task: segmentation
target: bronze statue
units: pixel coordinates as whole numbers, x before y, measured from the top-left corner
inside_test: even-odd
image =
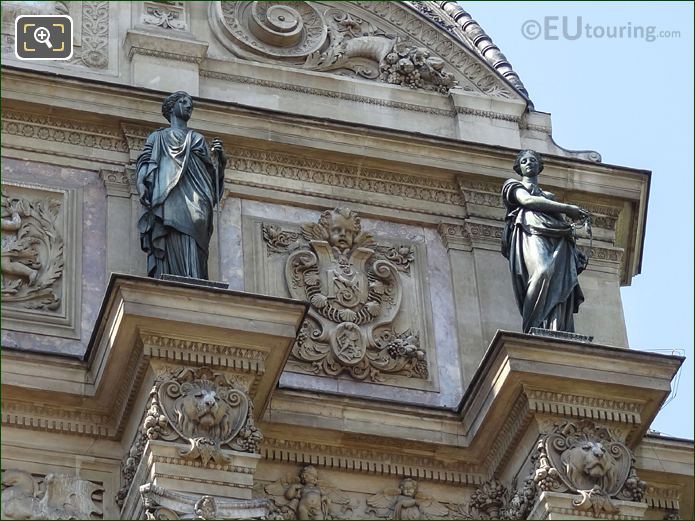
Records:
[[[208,280],[208,260],[209,244],[213,229],[213,211],[222,194],[226,158],[219,140],[214,138],[211,151],[201,134],[186,127],[193,111],[193,100],[189,94],[179,91],[168,96],[163,102],[162,113],[171,124],[170,128],[161,128],[151,133],[137,162],[137,186],[144,211],[138,223],[142,249],[148,254],[147,271],[149,276],[157,278],[164,274],[169,274]]]
[[[578,282],[578,275],[586,267],[587,259],[576,246],[573,224],[564,218],[563,214],[572,219],[589,221],[590,217],[588,212],[575,205],[556,202],[553,193],[543,191],[538,185],[538,175],[543,169],[543,161],[539,154],[531,150],[523,150],[518,154],[513,169],[521,176],[521,180],[509,179],[503,184],[502,195],[507,212],[506,222],[502,240],[502,253],[509,261],[516,301],[522,316],[524,332],[529,332],[532,327],[561,331],[574,332],[573,314],[578,312],[579,305],[585,300]]]

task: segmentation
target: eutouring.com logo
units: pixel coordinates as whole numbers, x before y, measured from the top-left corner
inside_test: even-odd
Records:
[[[25,60],[68,60],[72,57],[73,49],[73,22],[71,17],[67,15],[23,15],[17,17],[15,21],[15,54],[18,59]]]
[[[674,30],[660,30],[655,26],[633,25],[630,21],[622,25],[594,24],[585,22],[581,16],[574,17],[562,16],[547,16],[539,20],[530,19],[524,22],[521,27],[521,33],[526,39],[533,40],[539,39],[548,40],[609,39],[637,39],[649,42],[653,42],[659,39],[680,38],[680,31]]]

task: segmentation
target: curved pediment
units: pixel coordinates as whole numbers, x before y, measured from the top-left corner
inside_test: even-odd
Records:
[[[523,85],[499,50],[469,16],[453,2],[234,2],[212,1],[209,8],[209,21],[214,35],[229,53],[239,59],[286,66],[419,89],[444,93],[455,87],[474,94],[507,99],[527,99]],[[488,43],[482,52],[475,43],[482,34]],[[479,36],[471,40],[473,31]]]

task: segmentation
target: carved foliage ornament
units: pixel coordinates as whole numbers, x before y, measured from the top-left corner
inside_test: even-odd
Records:
[[[210,2],[210,19],[213,30],[223,45],[234,54],[246,59],[268,62],[285,62],[308,70],[329,71],[337,74],[370,79],[417,89],[433,90],[444,93],[457,84],[453,74],[444,70],[444,61],[429,50],[399,38],[380,29],[370,22],[343,10],[310,2],[255,2]]]
[[[285,275],[291,297],[311,302],[309,318],[304,322],[292,351],[292,358],[311,364],[315,373],[323,373],[334,376],[346,372],[358,379],[381,380],[380,373],[393,373],[425,379],[429,376],[425,354],[420,348],[418,334],[408,330],[396,332],[393,323],[400,309],[402,296],[402,284],[399,271],[406,271],[414,257],[412,247],[384,248],[377,245],[372,235],[362,232],[359,216],[349,209],[339,208],[332,211],[325,211],[317,223],[309,223],[302,226],[300,239],[298,235],[267,227],[263,231],[268,250],[278,252],[292,248],[286,262]]]
[[[289,475],[284,478],[265,486],[263,490],[271,499],[284,519],[316,520],[335,519],[348,519],[353,510],[349,498],[334,486],[325,480],[320,479],[317,468],[312,465],[308,465],[303,468],[298,475]]]
[[[104,488],[99,484],[67,475],[48,474],[44,477],[38,477],[21,470],[8,469],[3,471],[2,478],[1,519],[101,519],[103,514],[102,503],[102,495]]]
[[[63,251],[64,245],[63,238],[57,227],[62,203],[54,199],[9,197],[3,187],[2,194],[2,303],[29,309],[57,310],[61,303],[60,279],[63,273],[64,262]]]

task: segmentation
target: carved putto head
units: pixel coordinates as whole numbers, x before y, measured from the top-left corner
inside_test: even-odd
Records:
[[[533,150],[528,149],[524,149],[519,152],[514,163],[513,168],[518,175],[522,176],[525,174],[522,170],[522,159],[526,157],[530,157],[534,158],[537,164],[537,170],[535,173],[536,175],[543,171],[544,167],[544,163],[541,155],[537,152]]]
[[[327,211],[322,214],[319,224],[325,227],[328,231],[329,235],[328,239],[330,244],[342,251],[348,251],[352,249],[355,239],[361,231],[361,226],[360,219],[355,212],[346,208],[337,208],[332,211]]]
[[[305,485],[313,486],[317,485],[319,480],[318,475],[318,470],[312,465],[308,465],[303,468],[301,472],[300,477],[302,484]]]
[[[414,497],[417,493],[418,485],[417,481],[410,478],[404,478],[399,485],[400,493],[405,496],[410,497]]]

